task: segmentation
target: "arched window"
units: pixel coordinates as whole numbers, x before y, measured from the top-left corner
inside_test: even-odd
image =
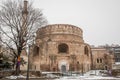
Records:
[[[102,59],[100,57],[100,63],[102,63]]]
[[[97,63],[102,63],[102,58],[97,58]]]
[[[99,59],[97,57],[97,63],[99,63]]]
[[[59,45],[58,46],[58,52],[61,53],[67,53],[68,51],[68,45],[64,43],[63,43]]]
[[[39,54],[39,47],[37,46],[35,46],[33,52],[34,53],[33,56],[38,56]]]
[[[85,55],[89,56],[88,51],[88,47],[86,46],[85,45],[84,50]]]
[[[77,61],[77,64],[79,64],[79,61]]]

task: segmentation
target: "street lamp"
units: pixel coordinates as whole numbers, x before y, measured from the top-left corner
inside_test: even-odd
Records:
[[[29,80],[29,71],[30,63],[29,65],[30,59],[29,60],[30,54],[30,45],[34,44],[34,41],[35,35],[31,36],[33,37],[33,42],[30,42],[33,44],[29,44],[29,43],[26,45],[27,49],[26,48],[28,60],[26,61],[28,61],[27,68],[27,75],[26,80]]]
[[[27,70],[27,75],[26,80],[29,80],[29,59],[30,49],[30,45],[28,45],[27,55],[28,59]]]

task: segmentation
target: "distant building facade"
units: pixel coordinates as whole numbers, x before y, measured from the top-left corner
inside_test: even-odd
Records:
[[[92,52],[93,60],[93,69],[100,70],[108,70],[112,69],[112,64],[116,63],[115,62],[114,57],[114,53],[110,53],[108,49],[107,51],[107,49],[102,47],[103,48],[97,47],[93,47],[95,48],[91,48]]]
[[[111,68],[114,72],[115,70],[115,73],[119,74],[120,72],[120,48],[119,44],[114,44],[110,45],[106,44],[107,45],[103,45],[99,47],[104,48],[111,54],[113,54],[114,58],[113,59],[114,63],[113,63]],[[111,60],[112,60],[112,59],[111,58]],[[108,63],[109,63],[109,62],[108,61]]]
[[[64,24],[55,24],[51,25],[48,25],[39,29],[37,32],[36,43],[33,48],[32,51],[31,56],[30,54],[31,69],[35,70],[48,71],[76,71],[85,72],[91,70],[92,64],[92,56],[90,46],[84,42],[83,37],[83,30],[78,27],[72,25]]]

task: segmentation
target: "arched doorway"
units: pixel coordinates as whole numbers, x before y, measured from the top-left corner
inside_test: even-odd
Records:
[[[108,66],[105,66],[105,70],[108,70]]]
[[[65,72],[69,71],[69,64],[67,60],[59,60],[58,64],[58,68],[61,72]]]
[[[66,72],[66,65],[62,65],[61,67],[61,71],[64,72]]]

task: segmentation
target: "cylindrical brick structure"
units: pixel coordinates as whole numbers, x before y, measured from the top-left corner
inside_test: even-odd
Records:
[[[37,33],[36,42],[36,44],[33,49],[32,60],[32,69],[40,70],[45,71],[72,71],[85,72],[91,69],[92,60],[91,59],[91,50],[88,44],[84,43],[83,36],[83,32],[80,28],[73,25],[65,24],[51,24],[53,25],[48,25],[37,30],[39,31],[35,32]]]

